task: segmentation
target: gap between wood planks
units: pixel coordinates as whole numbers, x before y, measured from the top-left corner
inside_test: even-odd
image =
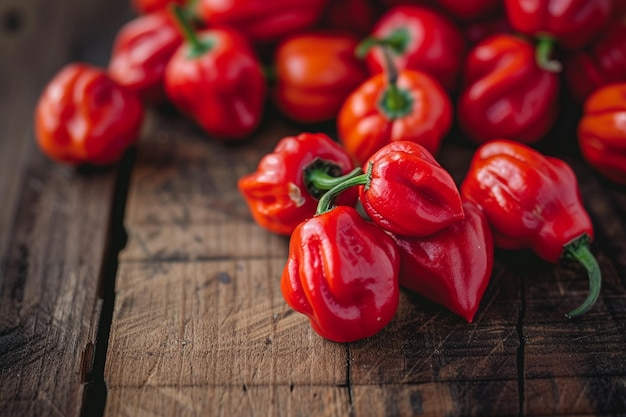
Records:
[[[136,159],[136,150],[132,149],[126,153],[120,164],[116,179],[109,226],[107,247],[101,272],[100,271],[99,295],[102,301],[102,308],[98,325],[95,348],[91,368],[86,375],[85,384],[85,392],[82,405],[81,416],[88,417],[100,417],[104,415],[107,397],[107,389],[104,377],[104,371],[115,300],[115,284],[118,266],[118,257],[121,250],[125,247],[127,236],[124,226],[124,216],[132,169]]]

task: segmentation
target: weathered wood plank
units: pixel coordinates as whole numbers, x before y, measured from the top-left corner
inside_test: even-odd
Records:
[[[283,386],[279,385],[242,387],[219,387],[198,385],[191,387],[172,387],[164,386],[158,387],[111,389],[109,395],[105,414],[110,416],[131,417],[158,416],[196,416],[209,415],[218,417],[241,416],[265,416],[288,417],[306,416],[317,417],[344,417],[350,415],[348,389],[343,387],[307,386]]]
[[[121,2],[61,0],[52,2],[7,0],[0,3],[0,92],[0,229],[0,415],[22,416],[45,415],[79,416],[82,408],[86,374],[91,370],[102,303],[100,296],[100,280],[107,248],[110,216],[117,170],[84,173],[54,164],[43,157],[34,144],[32,120],[36,100],[47,82],[61,66],[74,59],[96,60],[98,64],[106,63],[112,37],[128,12],[127,4]]]

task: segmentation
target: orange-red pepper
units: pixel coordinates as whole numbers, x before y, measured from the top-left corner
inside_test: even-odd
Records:
[[[431,153],[436,155],[444,137],[449,130],[452,120],[452,107],[450,98],[440,84],[427,74],[411,70],[402,70],[397,74],[392,70],[371,77],[355,90],[346,100],[340,110],[337,120],[338,135],[346,150],[361,164],[383,146],[393,141],[406,140],[419,143]]]
[[[37,143],[44,154],[57,161],[72,165],[90,164],[95,165],[108,165],[119,161],[127,149],[138,139],[144,112],[142,104],[136,93],[116,83],[102,69],[83,63],[71,63],[56,74],[43,91],[36,106],[35,113],[35,130]]]
[[[626,83],[617,83],[602,87],[592,94],[585,103],[583,115],[578,125],[578,141],[582,155],[589,164],[604,176],[619,184],[626,184]]]
[[[312,31],[288,37],[277,46],[274,59],[275,79],[273,90],[273,97],[279,109],[291,119],[304,123],[319,122],[334,119],[345,100],[368,76],[364,63],[353,54],[359,40],[354,35],[323,31]]]
[[[142,14],[146,14],[165,9],[171,4],[177,4],[182,5],[186,3],[186,0],[131,0],[131,5],[138,13]]]
[[[125,24],[119,31],[115,39],[108,67],[108,74],[117,82],[135,91],[145,100],[149,102],[157,102],[165,99],[163,80],[166,66],[169,61],[182,42],[182,38],[170,13],[163,10],[143,15]]]
[[[463,75],[461,94],[457,103],[457,117],[462,130],[472,140],[478,143],[502,137],[529,144],[539,141],[553,125],[556,115],[558,100],[559,79],[555,73],[543,69],[536,64],[534,47],[528,41],[506,34],[497,34],[484,40],[475,46],[468,55]]]
[[[315,214],[319,198],[328,190],[342,180],[336,178],[349,174],[354,168],[351,158],[343,148],[323,133],[302,133],[296,136],[288,136],[280,140],[272,152],[267,154],[260,160],[256,171],[240,178],[237,186],[245,199],[256,223],[274,233],[289,235],[297,225]],[[356,189],[342,194],[337,200],[339,204],[353,205],[356,201]]]
[[[324,338],[337,342],[350,342],[373,336],[389,323],[394,316],[399,302],[399,292],[398,275],[400,260],[398,248],[393,239],[381,229],[363,219],[354,208],[347,206],[338,206],[303,222],[295,229],[290,239],[288,259],[281,278],[281,289],[285,300],[293,309],[307,316],[313,329]]]
[[[178,49],[167,65],[165,75],[165,89],[168,99],[180,110],[191,118],[207,133],[219,140],[240,140],[245,138],[259,126],[264,110],[267,92],[267,86],[259,61],[247,39],[233,28],[223,27],[203,30],[196,34],[190,27],[180,9],[176,9],[181,29],[184,33],[186,40]]]
[[[563,258],[576,259],[584,265],[589,275],[590,290],[587,299],[577,308],[567,314],[570,318],[578,316],[590,309],[596,301],[600,292],[601,276],[598,264],[589,249],[589,243],[594,235],[592,222],[583,205],[575,174],[567,163],[560,159],[549,157],[521,143],[500,139],[483,144],[475,153],[461,188],[462,196],[481,207],[493,231],[494,245],[504,249],[514,249],[529,248],[541,258],[549,262],[557,263]]]

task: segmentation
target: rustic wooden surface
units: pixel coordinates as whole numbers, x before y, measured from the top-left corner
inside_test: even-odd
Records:
[[[573,136],[576,108],[568,108],[553,136],[539,146],[571,163],[580,180],[584,199],[597,231],[593,247],[605,279],[600,298],[593,310],[579,320],[567,321],[562,315],[585,298],[587,283],[582,269],[574,264],[550,265],[523,251],[512,253],[498,251],[492,279],[474,323],[470,324],[418,296],[403,291],[397,317],[378,335],[356,343],[338,344],[323,340],[312,331],[305,317],[291,311],[281,297],[278,282],[287,253],[287,238],[272,235],[255,225],[235,187],[237,178],[253,170],[262,154],[272,149],[278,138],[304,129],[285,122],[270,110],[263,128],[248,142],[229,147],[212,140],[169,109],[151,109],[139,144],[117,168],[84,172],[59,166],[45,159],[33,145],[32,110],[39,91],[60,66],[74,59],[105,65],[115,30],[132,15],[125,2],[61,0],[4,0],[0,5],[0,281],[0,416],[192,416],[201,415],[412,416],[626,415],[626,188],[612,185],[595,174],[578,157]],[[459,182],[465,172],[474,148],[453,132],[438,158]]]

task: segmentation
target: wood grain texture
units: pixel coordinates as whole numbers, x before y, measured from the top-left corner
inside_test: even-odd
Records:
[[[106,63],[113,31],[126,16],[126,5],[118,2],[112,5],[105,1],[82,2],[73,0],[47,1],[27,1],[7,0],[0,3],[0,141],[0,308],[0,415],[13,416],[57,415],[79,416],[82,409],[86,375],[91,370],[101,309],[100,282],[108,240],[110,214],[116,176],[116,170],[84,173],[52,163],[41,155],[34,144],[33,129],[33,110],[40,91],[61,66],[74,59],[95,59]]]

